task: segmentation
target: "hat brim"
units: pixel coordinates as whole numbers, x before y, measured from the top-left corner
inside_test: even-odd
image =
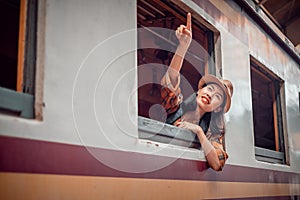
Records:
[[[228,91],[227,87],[221,81],[221,80],[216,77],[212,75],[208,74],[208,75],[203,76],[198,83],[198,89],[204,88],[202,87],[205,85],[209,85],[207,84],[213,83],[217,84],[224,92],[226,96],[226,103],[224,107],[224,111],[225,113],[230,109],[231,103],[231,96]]]

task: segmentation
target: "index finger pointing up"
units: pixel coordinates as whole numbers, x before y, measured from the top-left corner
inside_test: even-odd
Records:
[[[188,30],[191,30],[192,23],[191,20],[191,13],[188,13],[187,16],[187,24],[186,25]]]

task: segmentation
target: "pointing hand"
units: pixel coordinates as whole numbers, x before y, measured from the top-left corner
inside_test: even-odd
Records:
[[[186,50],[188,49],[192,39],[192,28],[191,13],[188,13],[187,16],[187,21],[186,25],[181,25],[177,28],[176,32],[176,36],[179,41],[179,45]]]

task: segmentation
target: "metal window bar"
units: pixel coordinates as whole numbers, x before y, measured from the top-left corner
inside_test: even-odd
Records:
[[[28,0],[27,8],[26,35],[25,57],[24,62],[24,72],[23,76],[24,78],[23,87],[23,91],[24,93],[33,94],[35,93],[35,76],[36,54],[36,48],[37,44],[36,43],[37,21],[37,0]]]
[[[208,57],[209,55],[208,62],[208,68],[209,74],[217,75],[216,74],[215,58],[214,45],[214,33],[210,31],[206,32],[208,39]]]
[[[286,162],[285,157],[285,153],[284,136],[283,132],[282,117],[282,110],[281,106],[280,91],[280,84],[277,80],[274,85],[275,85],[275,92],[276,96],[275,97],[276,105],[277,113],[276,111],[277,117],[278,135],[279,147],[279,151],[284,153],[283,154],[282,163],[285,164]]]

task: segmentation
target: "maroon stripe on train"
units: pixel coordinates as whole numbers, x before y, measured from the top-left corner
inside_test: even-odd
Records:
[[[94,158],[84,146],[73,145],[51,142],[10,137],[0,136],[0,172],[7,172],[40,173],[53,174],[76,175],[98,176],[121,177],[146,178],[163,179],[194,180],[232,181],[237,182],[263,182],[286,183],[291,181],[294,183],[300,183],[300,174],[253,168],[230,165],[226,164],[222,172],[216,172],[207,167],[206,162],[183,159],[178,159],[171,164],[159,170],[147,173],[127,173],[113,169],[105,165]],[[153,162],[162,162],[172,158],[145,154],[103,149],[97,148],[92,148],[96,152],[109,155],[112,159],[125,160],[124,162],[146,163]]]

